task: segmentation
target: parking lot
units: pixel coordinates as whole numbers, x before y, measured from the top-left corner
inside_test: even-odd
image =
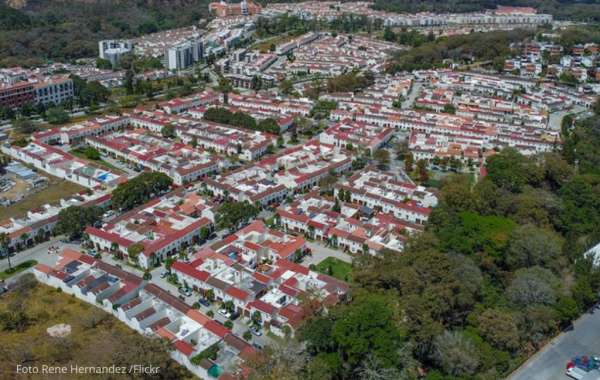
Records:
[[[573,329],[562,333],[549,343],[541,350],[531,358],[520,368],[508,377],[509,380],[563,380],[570,379],[565,373],[566,365],[569,360],[578,355],[600,356],[600,309],[596,309],[591,313],[587,313],[574,323]]]

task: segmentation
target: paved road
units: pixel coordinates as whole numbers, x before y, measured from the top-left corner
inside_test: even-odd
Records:
[[[587,110],[581,106],[574,106],[572,109],[559,111],[550,113],[549,116],[548,128],[552,130],[560,131],[563,117],[569,114],[578,114]]]
[[[574,329],[561,334],[549,343],[539,352],[531,358],[520,368],[508,377],[508,380],[566,380],[570,378],[565,375],[565,368],[568,361],[575,356],[580,355],[600,355],[600,310],[596,310],[593,314],[591,313],[584,314],[581,318],[574,323]]]
[[[409,92],[408,97],[402,104],[402,109],[411,109],[416,99],[419,94],[422,87],[423,83],[418,81],[414,81],[410,93]]]
[[[56,262],[55,255],[48,254],[48,248],[51,246],[58,246],[60,251],[64,247],[69,247],[75,249],[79,249],[79,245],[68,243],[62,243],[58,237],[57,237],[45,242],[44,242],[31,248],[17,253],[11,257],[11,264],[14,266],[28,260],[36,260],[40,263],[43,263],[48,265],[52,265]],[[8,262],[5,258],[0,261],[0,271],[5,271],[8,267]]]
[[[307,242],[307,246],[312,250],[312,255],[305,257],[302,263],[305,266],[309,266],[311,263],[316,265],[328,257],[334,257],[339,259],[345,262],[351,263],[353,258],[349,255],[339,250],[336,250],[325,246],[320,243],[314,242]]]

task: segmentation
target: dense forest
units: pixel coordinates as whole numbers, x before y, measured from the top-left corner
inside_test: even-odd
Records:
[[[67,60],[76,58],[97,56],[97,41],[104,38],[125,38],[172,28],[192,25],[208,15],[208,0],[147,0],[141,1],[127,0],[67,1],[37,0],[28,2],[23,9],[14,9],[6,5],[5,0],[0,0],[0,66],[31,65],[53,59]]]
[[[502,379],[575,318],[596,302],[600,283],[600,274],[582,254],[600,239],[600,116],[573,124],[568,116],[563,127],[564,147],[559,151],[535,157],[526,157],[511,149],[506,149],[490,158],[487,163],[487,176],[475,184],[466,176],[455,174],[442,184],[439,207],[435,208],[425,233],[413,239],[403,254],[386,253],[379,257],[361,257],[353,265],[353,299],[309,320],[299,334],[301,344],[272,352],[268,360],[256,363],[258,379],[411,379],[423,376],[428,380]]]
[[[537,8],[540,13],[548,13],[559,19],[571,19],[581,21],[600,21],[600,4],[593,0],[582,1],[564,0],[375,0],[373,7],[375,9],[396,12],[421,12],[425,11],[438,12],[470,12],[496,8],[498,5],[517,6],[529,6]]]
[[[419,70],[420,69],[429,69],[444,66],[445,60],[450,59],[455,62],[490,61],[497,69],[501,69],[505,60],[510,54],[510,44],[533,36],[533,32],[522,30],[514,30],[510,31],[498,31],[483,33],[473,33],[466,35],[459,35],[447,37],[440,37],[433,41],[422,43],[417,47],[407,51],[402,51],[396,54],[389,68],[390,72]],[[383,36],[393,38],[389,33],[394,33],[387,30]],[[400,33],[397,42],[405,34]]]

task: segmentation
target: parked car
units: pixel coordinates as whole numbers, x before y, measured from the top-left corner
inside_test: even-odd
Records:
[[[188,297],[192,295],[192,293],[191,289],[182,287],[179,287],[178,289],[179,293],[185,296],[189,296]]]
[[[229,319],[229,317],[230,319],[232,314],[228,311],[229,310],[224,309],[220,309],[219,308],[218,313],[224,316]]]
[[[262,331],[259,329],[261,328],[255,327],[254,326],[250,328],[251,333],[256,336],[262,336]]]
[[[200,298],[198,302],[202,305],[208,307],[212,304],[211,303],[208,299]]]
[[[160,274],[160,278],[166,278],[169,274],[170,273],[166,270],[163,270]]]

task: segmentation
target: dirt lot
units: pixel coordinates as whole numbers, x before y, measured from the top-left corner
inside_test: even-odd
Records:
[[[27,196],[20,201],[6,208],[4,207],[0,207],[0,219],[3,219],[13,217],[19,217],[25,215],[29,210],[40,207],[44,204],[56,204],[61,199],[86,189],[81,186],[65,180],[50,176],[44,173],[44,176],[49,179],[49,183],[47,187],[41,190]]]
[[[21,179],[15,177],[11,177],[11,180],[16,183],[12,188],[5,192],[0,192],[0,198],[5,198],[11,200],[17,199],[23,194],[27,192],[30,185],[25,181]]]

